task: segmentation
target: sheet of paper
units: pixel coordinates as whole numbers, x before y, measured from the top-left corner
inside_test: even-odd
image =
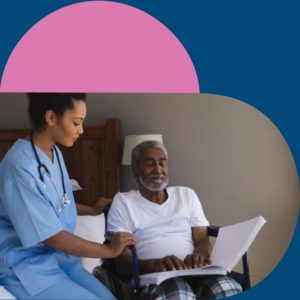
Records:
[[[267,221],[261,216],[239,223],[220,228],[213,250],[211,254],[212,265],[206,266],[196,269],[181,270],[173,271],[161,272],[146,274],[140,276],[141,284],[144,285],[154,283],[159,284],[168,278],[184,276],[196,276],[220,274],[225,274],[231,271],[249,248],[262,227]]]
[[[211,257],[213,264],[221,266],[230,271],[234,268],[243,255],[247,251],[262,227],[267,221],[261,216],[239,223],[232,225],[221,227],[212,252]]]
[[[75,191],[82,190],[82,188],[79,184],[75,179],[70,179],[70,181],[73,193]]]

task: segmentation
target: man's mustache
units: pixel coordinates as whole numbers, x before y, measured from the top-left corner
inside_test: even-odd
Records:
[[[153,180],[164,180],[166,177],[167,176],[161,175],[150,175],[149,178]]]

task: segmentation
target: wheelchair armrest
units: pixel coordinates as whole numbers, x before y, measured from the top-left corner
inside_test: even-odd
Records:
[[[207,225],[207,230],[208,236],[217,237],[218,235],[219,230],[220,226],[209,225],[208,227]]]

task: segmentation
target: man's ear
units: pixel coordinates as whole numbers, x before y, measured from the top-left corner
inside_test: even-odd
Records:
[[[46,124],[50,126],[51,127],[52,127],[56,124],[57,120],[57,117],[54,111],[52,110],[47,110],[45,114],[45,120]]]

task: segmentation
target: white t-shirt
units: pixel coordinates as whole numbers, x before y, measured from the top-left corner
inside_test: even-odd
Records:
[[[137,241],[136,249],[139,259],[148,259],[161,258],[168,255],[174,255],[183,260],[187,255],[192,253],[194,248],[191,228],[196,227],[209,225],[202,208],[202,206],[194,190],[184,187],[167,187],[168,199],[161,205],[152,202],[143,197],[139,191],[131,191],[127,193],[117,193],[113,200],[108,217],[108,231],[114,232],[123,231],[133,233]]]

